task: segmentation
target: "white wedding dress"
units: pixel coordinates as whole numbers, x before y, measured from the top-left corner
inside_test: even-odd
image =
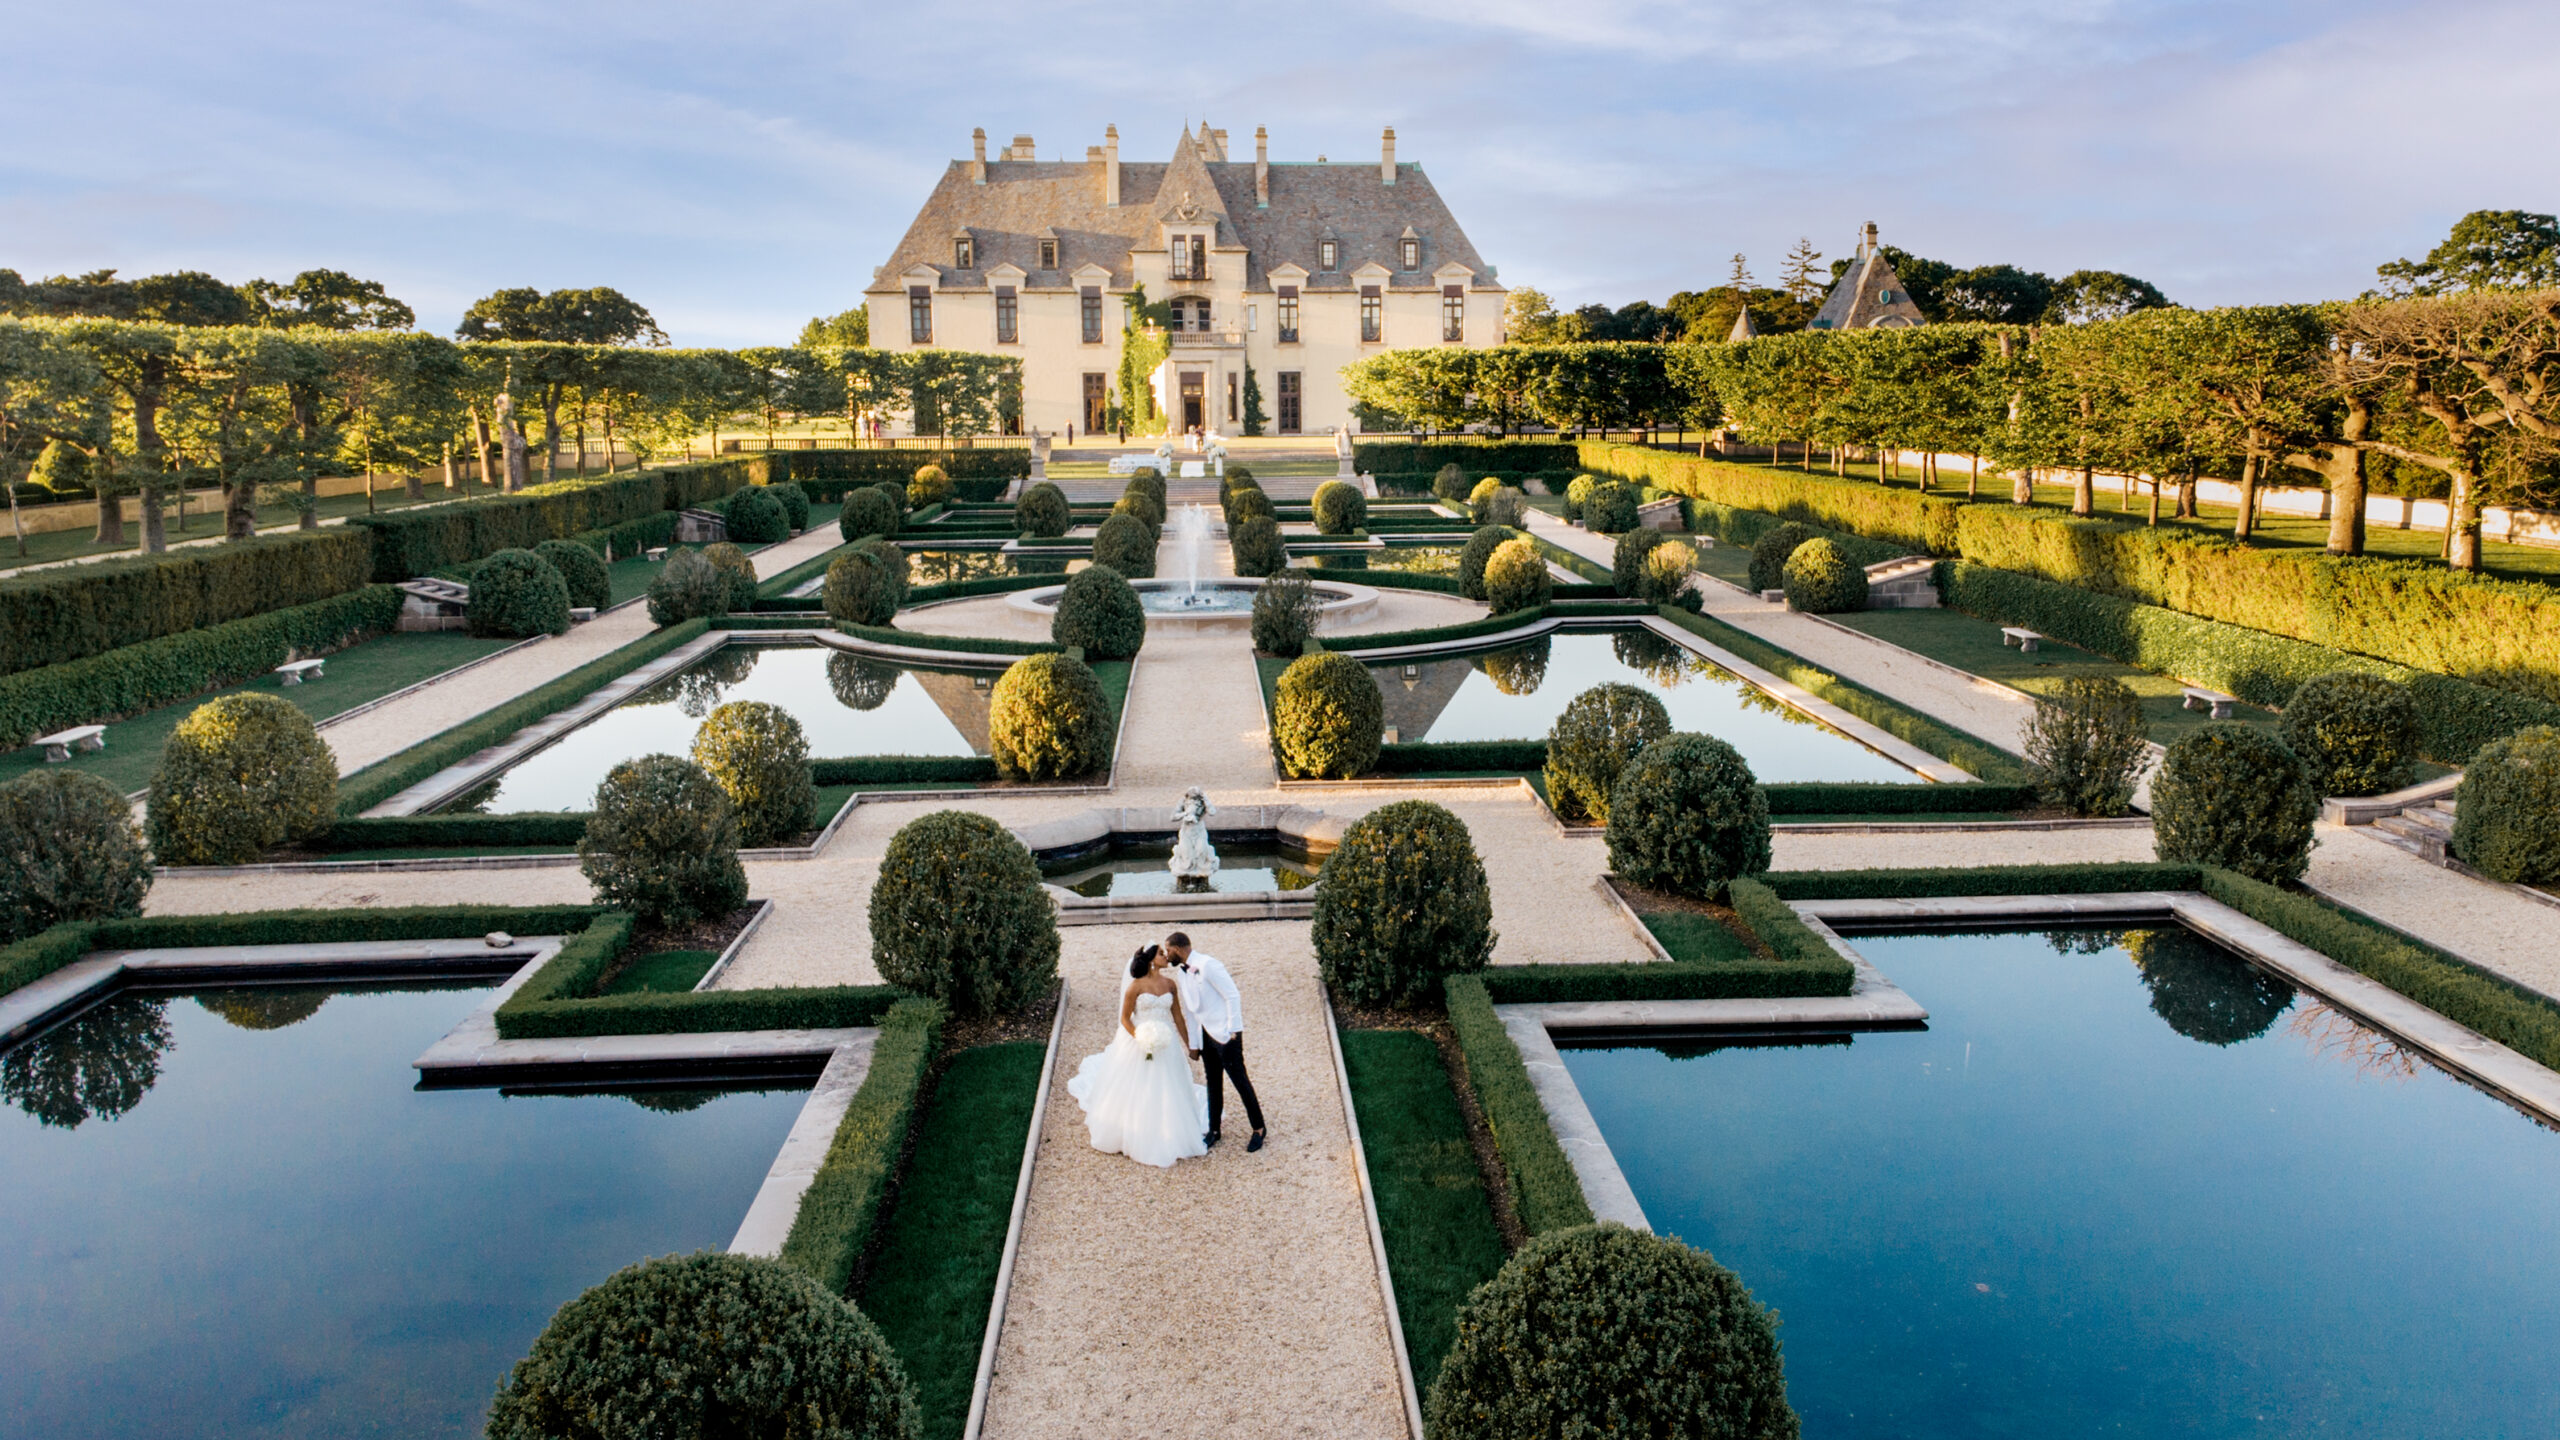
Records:
[[[1103,1051],[1087,1057],[1066,1087],[1083,1108],[1092,1144],[1099,1151],[1121,1153],[1141,1163],[1168,1168],[1178,1160],[1206,1154],[1206,1089],[1193,1082],[1184,1039],[1172,1020],[1172,994],[1139,994],[1126,1031],[1114,1024],[1114,1039]]]

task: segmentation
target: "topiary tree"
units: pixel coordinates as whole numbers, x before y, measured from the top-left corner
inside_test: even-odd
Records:
[[[732,593],[730,577],[697,550],[681,549],[672,552],[647,589],[647,610],[654,625],[667,626],[696,618],[727,613]]]
[[[1126,490],[1113,507],[1113,516],[1127,515],[1142,521],[1150,530],[1160,536],[1166,520],[1166,508],[1162,499],[1143,488],[1133,486]]]
[[[1375,809],[1350,826],[1321,869],[1314,902],[1313,939],[1323,980],[1336,996],[1354,1004],[1407,1007],[1439,995],[1447,975],[1480,972],[1489,961],[1496,942],[1486,873],[1465,824],[1447,809],[1426,801],[1408,800]]]
[[[1702,608],[1703,599],[1690,588],[1695,569],[1696,553],[1687,543],[1667,541],[1649,549],[1644,556],[1635,597],[1656,604],[1677,604],[1693,612]]]
[[[1266,577],[1280,572],[1287,564],[1286,550],[1276,521],[1266,516],[1255,516],[1230,525],[1230,543],[1232,566],[1237,575],[1247,577]]]
[[[1606,837],[1612,870],[1634,884],[1704,900],[1720,899],[1731,881],[1764,872],[1772,859],[1768,804],[1748,764],[1730,744],[1713,736],[1674,731],[1644,746],[1622,771],[1610,798]]]
[[[1526,498],[1524,492],[1489,478],[1476,486],[1470,497],[1472,517],[1478,525],[1499,525],[1516,528],[1523,524],[1526,510]]]
[[[1099,560],[1068,579],[1054,612],[1051,639],[1062,646],[1081,646],[1090,660],[1125,660],[1138,654],[1146,639],[1145,611],[1137,593],[1117,569]]]
[[[1283,774],[1295,778],[1348,779],[1363,773],[1376,765],[1383,737],[1383,699],[1375,680],[1360,662],[1338,652],[1320,652],[1301,656],[1289,665],[1277,682],[1273,728]]]
[[[1468,503],[1479,524],[1490,523],[1484,519],[1483,507],[1505,487],[1499,478],[1488,476],[1477,481],[1468,492]]]
[[[1583,509],[1592,491],[1604,483],[1596,477],[1586,474],[1578,474],[1566,484],[1563,493],[1562,517],[1569,522],[1579,522],[1583,516]]]
[[[900,828],[889,845],[870,899],[869,916],[874,966],[887,982],[942,1001],[963,1014],[1010,1010],[1051,992],[1057,982],[1060,945],[1054,910],[1035,860],[1020,840],[993,819],[974,812],[947,810],[924,815]]]
[[[691,758],[728,797],[737,820],[740,843],[749,847],[779,845],[811,829],[815,803],[809,748],[802,725],[788,711],[767,702],[732,701],[713,710],[696,733]]]
[[[582,870],[600,903],[632,911],[647,924],[682,925],[703,917],[727,915],[746,902],[748,884],[737,855],[741,832],[728,794],[698,765],[673,755],[646,755],[617,764],[598,787],[593,812],[578,847]]]
[[[2051,692],[2034,697],[2035,710],[2024,737],[2024,756],[2043,800],[2085,816],[2118,816],[2128,813],[2136,779],[2148,757],[2147,730],[2137,695],[2119,680],[2106,676],[2077,676],[2066,679]]]
[[[1431,493],[1438,500],[1452,504],[1467,503],[1472,488],[1465,479],[1463,469],[1454,462],[1443,464],[1436,473],[1431,486]]]
[[[874,539],[854,546],[830,563],[820,590],[825,612],[838,623],[884,627],[892,623],[908,592],[909,562],[905,552],[893,542]]]
[[[1634,530],[1640,522],[1638,492],[1633,487],[1617,481],[1596,486],[1587,493],[1581,507],[1581,523],[1592,532],[1613,535]]]
[[[1149,465],[1132,471],[1124,484],[1124,494],[1134,491],[1142,491],[1152,498],[1160,511],[1165,505],[1168,493],[1165,479],[1162,473]]]
[[[1664,533],[1648,528],[1636,528],[1619,535],[1614,544],[1612,560],[1612,584],[1619,595],[1632,598],[1640,594],[1644,581],[1645,560],[1649,552],[1666,541]]]
[[[1312,502],[1314,521],[1319,533],[1330,535],[1346,535],[1365,528],[1367,516],[1367,499],[1358,486],[1341,480],[1329,480],[1315,490]]]
[[[2339,670],[2317,675],[2300,686],[2286,703],[2278,736],[2301,758],[2316,790],[2323,795],[2367,796],[2399,789],[2414,783],[2419,731],[2417,709],[2407,690],[2387,678],[2361,671]]]
[[[618,1272],[562,1307],[500,1386],[485,1424],[487,1440],[602,1440],[629,1435],[698,1440],[754,1435],[918,1440],[922,1412],[896,1355],[869,1319],[796,1266],[774,1259],[705,1251],[643,1261]]]
[[[124,795],[114,785],[88,772],[49,768],[23,773],[0,787],[0,946],[12,943],[62,922],[137,916],[153,879],[152,863]]]
[[[1795,549],[1815,536],[1809,527],[1789,520],[1771,529],[1754,542],[1748,577],[1749,586],[1755,593],[1783,587],[1785,564]]]
[[[2458,787],[2452,853],[2487,876],[2507,883],[2546,886],[2560,879],[2560,727],[2532,726],[2482,747],[2472,758]]]
[[[470,633],[480,636],[521,637],[563,633],[570,627],[568,587],[559,570],[530,550],[508,549],[489,556],[471,574],[465,620]]]
[[[1234,488],[1228,495],[1225,508],[1230,527],[1251,519],[1276,520],[1276,513],[1268,497],[1258,485],[1244,485]]]
[[[1024,657],[1007,668],[993,688],[990,725],[991,753],[1000,775],[1007,780],[1045,782],[1097,775],[1109,768],[1114,740],[1111,704],[1098,678],[1083,662],[1061,653],[1041,653]]]
[[[1800,1423],[1788,1403],[1775,1322],[1733,1273],[1682,1242],[1609,1223],[1551,1231],[1534,1237],[1466,1301],[1457,1318],[1457,1336],[1430,1391],[1424,1421],[1433,1440],[1515,1440],[1559,1436],[1644,1436],[1686,1440],[1797,1440]]]
[[[601,555],[580,542],[556,539],[539,542],[533,553],[554,569],[564,581],[570,607],[601,609],[611,605],[611,580],[609,568]]]
[[[1014,520],[1017,531],[1023,535],[1041,538],[1056,538],[1066,535],[1072,524],[1071,507],[1061,488],[1054,483],[1043,481],[1027,489],[1015,505]]]
[[[1796,611],[1819,614],[1856,612],[1865,609],[1869,587],[1865,570],[1847,560],[1827,539],[1816,537],[1797,547],[1785,563],[1783,575],[1788,606]]]
[[[1504,542],[1488,557],[1483,574],[1484,596],[1493,615],[1543,608],[1551,599],[1553,583],[1544,558],[1532,541],[1524,537]]]
[[[902,482],[891,480],[876,481],[869,487],[879,493],[890,502],[902,522],[911,512],[913,508],[910,504],[908,486]]]
[[[918,468],[905,488],[905,498],[908,509],[913,510],[948,501],[952,490],[952,482],[943,468],[937,464],[929,463]]]
[[[1308,577],[1298,570],[1282,569],[1267,579],[1255,596],[1249,628],[1254,648],[1267,655],[1284,658],[1297,657],[1315,632],[1322,605]]]
[[[893,537],[898,533],[904,512],[903,500],[893,500],[877,488],[864,488],[848,492],[840,512],[839,529],[844,540],[851,541],[873,536]]]
[[[1610,798],[1625,767],[1643,748],[1671,733],[1668,711],[1658,697],[1633,685],[1608,683],[1589,688],[1571,701],[1549,730],[1544,778],[1548,799],[1560,818],[1570,823],[1605,826],[1610,818]]]
[[[1485,600],[1485,570],[1494,552],[1504,544],[1521,537],[1518,531],[1506,526],[1484,526],[1474,532],[1461,550],[1457,563],[1457,577],[1462,598]]]
[[[1094,566],[1110,568],[1125,578],[1151,578],[1155,573],[1158,538],[1156,530],[1138,516],[1124,512],[1115,512],[1098,528],[1093,549]]]
[[[2299,759],[2276,736],[2238,721],[2209,722],[2175,741],[2151,781],[2149,793],[2158,858],[2218,865],[2270,884],[2296,880],[2306,871],[2320,802]]]
[[[787,524],[792,532],[800,532],[808,527],[812,506],[811,497],[803,487],[794,481],[768,486],[768,492],[783,505]]]
[[[233,865],[255,863],[268,849],[326,831],[334,818],[338,772],[335,756],[305,713],[278,695],[249,692],[222,696],[197,708],[170,732],[148,799],[148,834],[156,860],[163,865]]]
[[[770,544],[788,538],[791,529],[784,505],[766,486],[751,486],[732,495],[724,507],[727,534],[731,540],[745,544]]]
[[[703,548],[702,556],[722,573],[728,584],[725,610],[731,612],[751,612],[756,597],[757,578],[753,562],[738,545],[727,542],[716,542]]]

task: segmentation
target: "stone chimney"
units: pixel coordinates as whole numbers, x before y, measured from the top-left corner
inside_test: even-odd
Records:
[[[1210,158],[1219,163],[1224,163],[1229,159],[1228,146],[1228,132],[1222,128],[1208,132],[1212,138],[1213,154]]]
[[[1104,205],[1117,208],[1120,203],[1121,180],[1119,154],[1119,139],[1115,124],[1107,125],[1103,153]]]
[[[1391,126],[1385,128],[1382,135],[1381,170],[1382,185],[1393,186],[1396,182],[1395,133]]]
[[[973,156],[969,171],[972,183],[984,185],[986,178],[986,133],[982,126],[973,130]]]
[[[1878,225],[1873,220],[1865,223],[1863,234],[1863,246],[1861,252],[1861,259],[1871,259],[1880,253]]]
[[[1003,157],[1007,161],[1029,162],[1037,159],[1033,137],[1026,134],[1017,134]]]
[[[1257,204],[1257,209],[1267,209],[1269,205],[1269,177],[1267,128],[1258,126],[1255,133],[1256,145],[1255,180]]]

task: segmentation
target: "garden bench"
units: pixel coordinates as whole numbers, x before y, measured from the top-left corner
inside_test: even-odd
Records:
[[[2236,697],[2199,686],[2185,686],[2183,690],[2182,708],[2191,710],[2209,708],[2211,719],[2230,719],[2234,708],[2238,702]]]
[[[2020,627],[2001,627],[2004,646],[2014,644],[2024,653],[2035,653],[2045,637],[2033,630]]]
[[[53,734],[39,737],[31,743],[44,747],[48,764],[69,761],[71,749],[75,746],[84,751],[98,751],[105,747],[103,723],[72,727]]]
[[[325,679],[325,658],[308,658],[289,662],[274,668],[274,672],[282,678],[281,683],[288,686],[300,685],[307,680]]]
[[[669,551],[670,547],[662,545],[647,548],[644,553],[647,560],[653,562],[660,562],[664,561]]]
[[[597,613],[596,607],[573,607],[570,611],[570,618],[573,624],[585,623],[594,619]]]

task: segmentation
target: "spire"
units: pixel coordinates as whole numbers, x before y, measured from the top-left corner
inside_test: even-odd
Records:
[[[1727,337],[1728,342],[1739,342],[1757,337],[1759,333],[1746,303],[1740,310],[1730,333]]]
[[[1159,220],[1224,220],[1227,215],[1219,190],[1206,163],[1202,145],[1186,130],[1183,143],[1178,145],[1154,198],[1154,213]]]

